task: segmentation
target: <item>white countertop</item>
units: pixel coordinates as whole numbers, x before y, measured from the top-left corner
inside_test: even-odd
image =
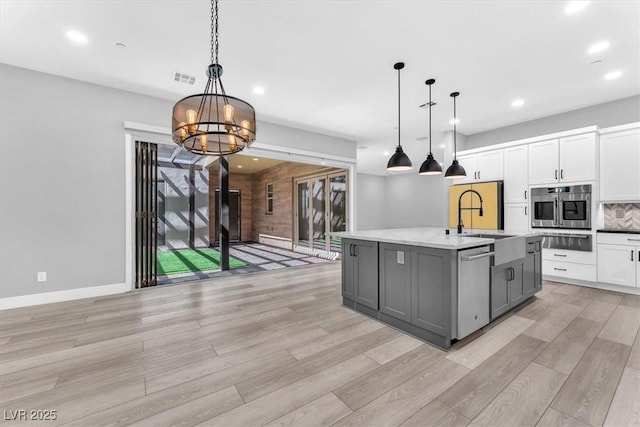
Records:
[[[419,227],[417,228],[403,228],[391,229],[369,230],[350,232],[331,233],[331,236],[389,243],[436,248],[441,249],[456,250],[492,244],[496,241],[492,238],[465,237],[465,234],[478,234],[482,233],[491,234],[505,234],[517,236],[528,236],[534,234],[521,234],[505,232],[501,230],[478,230],[468,229],[464,230],[462,235],[458,235],[455,230],[451,230],[451,234],[445,235],[445,228],[433,227]]]

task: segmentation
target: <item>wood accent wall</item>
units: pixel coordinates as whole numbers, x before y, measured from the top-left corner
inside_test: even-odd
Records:
[[[293,240],[294,179],[315,174],[336,172],[343,169],[329,168],[320,166],[289,162],[285,162],[251,175],[230,172],[230,190],[241,190],[241,241],[258,241],[259,234],[265,234]],[[218,170],[213,168],[210,171],[210,196],[209,200],[210,224],[214,225],[216,212],[215,205],[215,190],[218,186]],[[266,214],[266,183],[274,183],[273,214]],[[214,230],[210,229],[211,241],[215,241]]]

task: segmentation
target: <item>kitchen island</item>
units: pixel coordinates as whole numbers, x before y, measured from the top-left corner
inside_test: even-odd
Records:
[[[534,296],[542,287],[541,262],[541,236],[533,234],[506,234],[501,231],[466,230],[463,234],[447,234],[444,228],[423,227],[419,228],[391,229],[336,233],[332,236],[342,237],[342,296],[344,305],[396,327],[442,348],[450,348],[452,341],[464,338]]]

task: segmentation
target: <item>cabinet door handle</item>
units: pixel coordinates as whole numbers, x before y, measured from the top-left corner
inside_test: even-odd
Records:
[[[480,177],[480,171],[477,172],[478,179],[482,179]]]
[[[558,268],[554,267],[554,270],[561,271],[567,271],[567,269]]]
[[[554,173],[555,174],[555,178],[557,181],[558,177],[558,170],[556,169]]]
[[[634,261],[634,250],[631,250],[631,261]]]
[[[557,257],[567,257],[567,255],[565,254],[560,254],[554,253],[553,255]]]
[[[527,190],[525,190],[524,193],[524,198],[526,201],[527,197]]]
[[[629,241],[640,242],[640,239],[638,239],[628,238],[627,240]]]
[[[357,252],[358,245],[354,244],[354,256],[357,257],[358,255],[358,250]]]
[[[563,174],[564,169],[561,169],[560,174],[560,178],[563,179],[564,179]]]
[[[349,252],[350,256],[354,256],[353,249],[354,245],[352,244],[350,244]]]
[[[525,216],[529,215],[528,214],[528,208],[529,207],[525,206],[524,211]]]

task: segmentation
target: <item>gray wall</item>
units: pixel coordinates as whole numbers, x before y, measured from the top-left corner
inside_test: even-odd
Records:
[[[358,230],[382,229],[387,227],[386,202],[385,203],[386,193],[386,178],[383,176],[357,173],[356,182],[357,191],[355,196],[357,221],[356,226]]]
[[[2,298],[93,286],[123,283],[125,279],[125,167],[124,121],[130,121],[169,128],[173,101],[150,97],[24,69],[0,63],[0,226],[0,294]],[[319,138],[316,134],[258,122],[258,129],[264,128],[267,139],[277,139],[278,146],[305,147],[324,141],[326,152],[339,156],[355,155],[356,149],[354,142],[328,137]],[[48,282],[36,283],[37,271],[47,271]]]
[[[631,123],[640,121],[640,95],[630,97],[588,107],[513,125],[467,136],[466,142],[460,146],[462,150],[475,148],[532,137],[579,128],[596,125],[602,128]]]
[[[390,175],[386,177],[386,215],[388,225],[392,228],[426,226],[443,227],[445,211],[447,207],[445,189],[447,184],[442,176],[421,176],[415,171],[399,175]]]

